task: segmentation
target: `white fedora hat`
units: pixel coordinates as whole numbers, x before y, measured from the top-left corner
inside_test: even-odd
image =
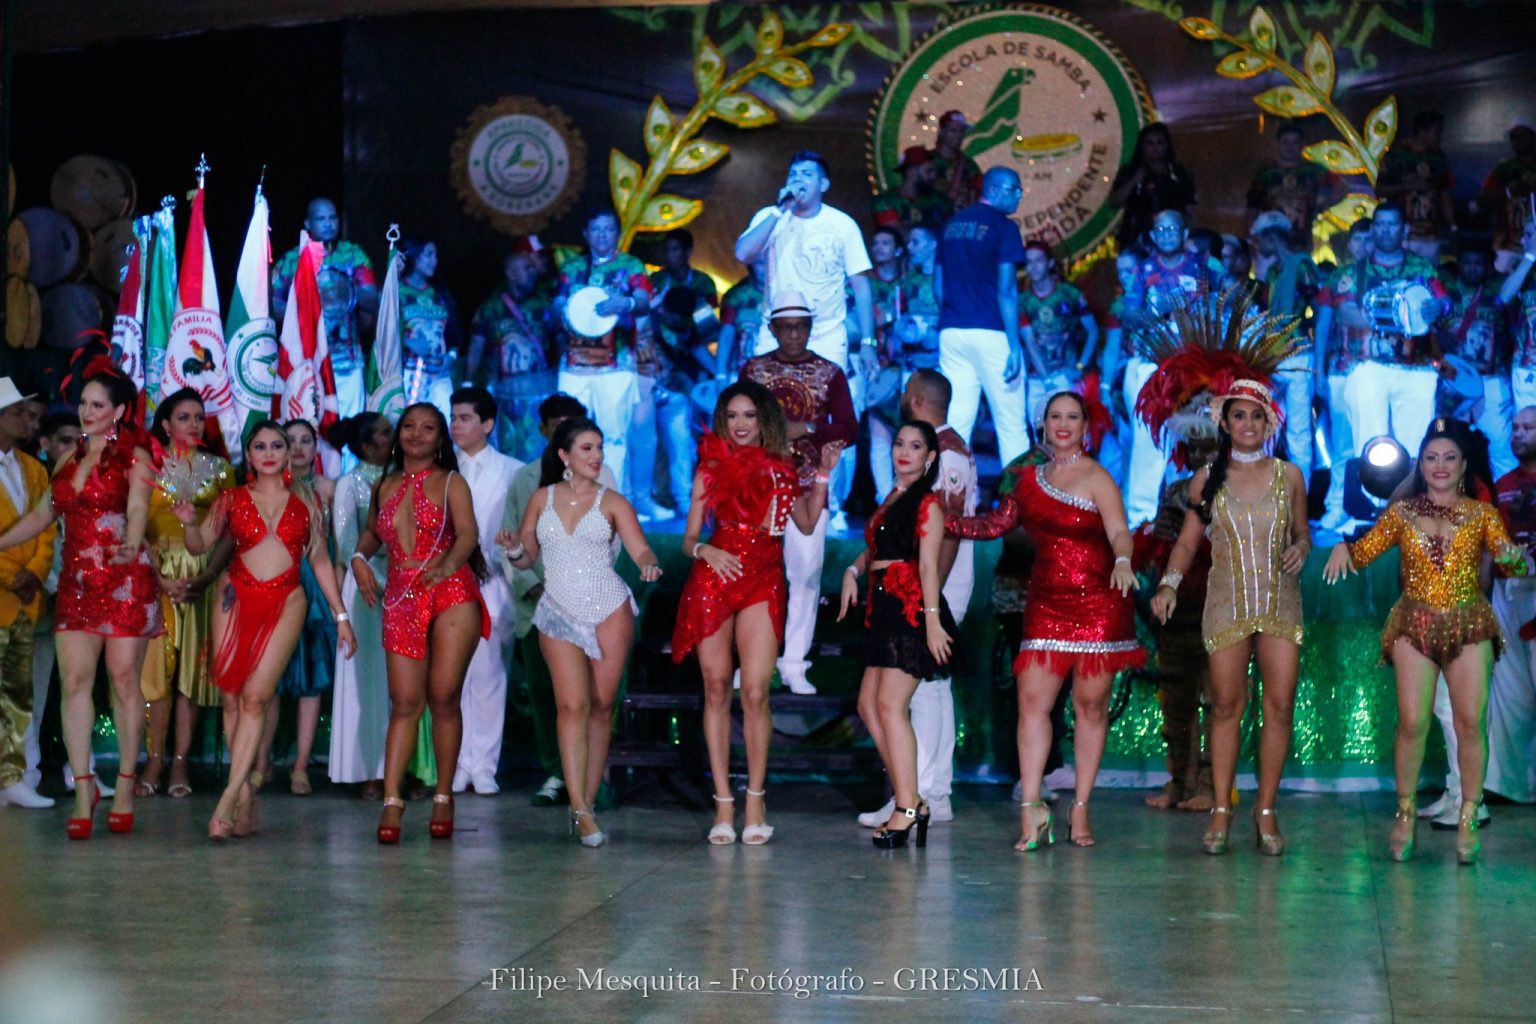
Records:
[[[0,409],[4,409],[28,399],[35,398],[35,394],[22,395],[10,377],[0,377]]]

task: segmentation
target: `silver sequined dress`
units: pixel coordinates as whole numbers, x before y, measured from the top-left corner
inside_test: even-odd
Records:
[[[600,488],[594,502],[569,535],[554,507],[554,486],[549,487],[547,504],[536,522],[536,533],[544,566],[544,592],[534,613],[533,625],[541,634],[577,645],[593,660],[601,660],[602,654],[596,634],[596,627],[627,601],[633,611],[638,611],[629,588],[613,568],[612,528],[600,511],[604,488]]]

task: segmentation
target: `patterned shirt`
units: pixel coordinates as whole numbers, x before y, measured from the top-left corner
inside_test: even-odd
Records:
[[[729,375],[739,375],[742,367],[754,354],[762,322],[762,312],[765,301],[764,291],[753,275],[749,275],[726,291],[720,302],[720,319],[722,330],[727,326],[733,327],[733,341],[730,363],[725,372]]]
[[[937,191],[920,193],[917,199],[910,200],[898,190],[890,190],[878,194],[872,202],[872,211],[875,224],[880,227],[891,227],[908,228],[919,225],[940,225],[954,213],[955,203],[944,193]]]
[[[1384,288],[1402,280],[1425,285],[1434,297],[1444,299],[1447,293],[1435,267],[1418,255],[1404,251],[1402,261],[1387,266],[1379,262],[1379,253],[1367,260],[1355,262],[1337,272],[1318,295],[1317,304],[1338,308],[1350,303],[1365,304],[1374,290]],[[1364,332],[1365,338],[1355,338],[1352,343],[1361,346],[1364,358],[1385,363],[1405,363],[1414,361],[1416,353],[1413,339],[1380,328],[1368,329],[1360,328],[1357,332]]]
[[[1020,290],[1018,304],[1021,327],[1031,328],[1042,365],[1046,373],[1055,373],[1074,367],[1081,355],[1084,333],[1082,318],[1091,314],[1081,291],[1070,283],[1059,282],[1043,297],[1027,286]]]
[[[973,453],[957,432],[946,424],[938,429],[940,470],[935,490],[939,497],[947,519],[975,515],[978,504],[978,475]]]
[[[1536,163],[1523,161],[1511,156],[1494,167],[1483,185],[1484,196],[1490,199],[1488,206],[1494,213],[1494,247],[1515,250],[1520,248],[1524,227],[1528,218],[1532,194],[1536,194]]]
[[[603,288],[611,297],[651,296],[654,290],[643,263],[636,257],[627,253],[616,253],[613,257],[593,268],[589,255],[574,256],[561,266],[560,292],[566,299],[579,289],[590,285]],[[636,334],[636,320],[631,312],[620,314],[617,326],[606,335],[595,339],[569,334],[564,367],[569,370],[590,371],[619,368],[634,369]]]
[[[976,161],[962,152],[958,152],[955,158],[945,157],[935,149],[930,151],[930,162],[935,169],[935,187],[946,195],[953,209],[958,210],[975,203],[981,197],[982,173]]]
[[[1510,344],[1507,316],[1497,302],[1501,282],[1495,279],[1486,280],[1474,288],[1454,279],[1447,283],[1451,308],[1438,324],[1442,332],[1442,349],[1464,357],[1485,375],[1502,372],[1509,364]]]
[[[377,286],[372,264],[361,247],[348,241],[338,241],[326,254],[317,276],[330,356],[335,374],[339,376],[362,372],[363,356],[357,310],[358,292]],[[296,274],[300,251],[296,246],[283,256],[273,268],[271,275],[272,292],[286,300]]]
[[[1304,252],[1312,249],[1312,225],[1320,209],[1336,187],[1338,179],[1324,168],[1306,159],[1289,168],[1273,162],[1261,169],[1254,177],[1247,193],[1248,209],[1262,212],[1274,210],[1285,214],[1292,226],[1289,238],[1291,247]]]
[[[788,421],[815,424],[815,431],[790,442],[803,489],[812,486],[820,461],[822,447],[831,442],[856,443],[858,424],[846,376],[835,363],[809,352],[798,362],[787,362],[777,350],[748,360],[741,370],[740,379],[756,381],[770,390],[778,400]]]
[[[1514,356],[1515,364],[1522,369],[1536,368],[1536,282],[1529,277],[1525,284],[1509,304],[1509,326],[1513,336]]]
[[[457,306],[447,291],[429,283],[425,288],[417,288],[401,280],[399,291],[404,371],[408,381],[419,365],[421,374],[428,380],[443,376],[459,352],[461,337]]]
[[[1409,239],[1430,240],[1439,238],[1448,225],[1442,221],[1442,197],[1451,191],[1453,179],[1448,158],[1439,148],[1421,154],[1403,145],[1391,148],[1382,161],[1376,185],[1378,193],[1385,196],[1394,186],[1407,189],[1401,198],[1409,229]]]
[[[1498,507],[1505,524],[1515,543],[1525,547],[1536,544],[1536,471],[1518,468],[1499,478],[1496,485]]]
[[[1302,316],[1322,285],[1322,274],[1305,251],[1286,253],[1273,261],[1263,280],[1268,313],[1276,315]]]
[[[1219,290],[1222,272],[1219,264],[1210,258],[1183,251],[1174,265],[1168,265],[1160,254],[1155,254],[1142,261],[1138,271],[1140,284],[1150,309],[1164,314],[1193,299],[1200,293],[1202,282],[1213,295]]]
[[[550,302],[535,295],[519,302],[503,287],[484,301],[471,320],[469,364],[476,382],[484,384],[500,402],[522,395],[524,389],[518,388],[519,381],[536,381],[539,374],[547,373],[555,364],[558,354],[552,350],[552,332],[550,328]]]

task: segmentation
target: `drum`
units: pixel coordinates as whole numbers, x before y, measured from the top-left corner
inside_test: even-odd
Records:
[[[587,285],[573,292],[566,303],[564,318],[565,325],[571,333],[590,341],[602,340],[617,326],[618,318],[617,314],[601,315],[596,312],[596,307],[610,297],[605,289],[594,285]]]
[[[28,279],[42,290],[62,282],[79,280],[89,266],[92,244],[91,236],[68,216],[56,210],[44,208],[32,208],[21,212],[16,217],[26,228],[30,250],[30,266]]]
[[[91,155],[77,155],[66,160],[55,172],[50,189],[50,200],[53,207],[67,214],[91,232],[110,221],[129,216],[132,212],[136,197],[136,184],[129,170],[118,162]]]
[[[1376,287],[1366,293],[1362,304],[1366,314],[1378,332],[1416,337],[1427,334],[1432,324],[1424,319],[1424,306],[1432,300],[1433,296],[1428,287],[1419,282],[1404,280]]]
[[[63,284],[48,290],[42,297],[43,341],[48,348],[70,350],[82,347],[92,340],[93,332],[101,331],[110,311],[101,292],[93,286],[85,284]]]
[[[36,348],[39,342],[42,323],[40,296],[35,286],[20,277],[10,277],[6,285],[6,314],[5,341],[12,348]]]
[[[97,229],[93,236],[94,251],[89,271],[90,278],[97,285],[114,293],[120,292],[129,259],[129,247],[137,244],[131,217],[111,221]]]
[[[1484,384],[1482,376],[1474,364],[1460,355],[1448,354],[1443,357],[1442,362],[1446,368],[1454,371],[1454,376],[1448,373],[1441,373],[1440,386],[1449,394],[1462,401],[1469,401],[1484,397]]]

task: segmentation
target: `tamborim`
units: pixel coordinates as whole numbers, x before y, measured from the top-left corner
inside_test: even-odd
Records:
[[[594,285],[588,285],[577,290],[570,296],[565,308],[564,321],[567,328],[580,337],[592,340],[601,339],[612,331],[619,321],[616,314],[603,315],[596,313],[597,306],[610,297],[605,289]]]
[[[1432,324],[1424,318],[1424,306],[1434,298],[1428,287],[1415,281],[1402,280],[1379,286],[1367,292],[1362,303],[1365,312],[1378,332],[1418,337],[1428,333]]]

